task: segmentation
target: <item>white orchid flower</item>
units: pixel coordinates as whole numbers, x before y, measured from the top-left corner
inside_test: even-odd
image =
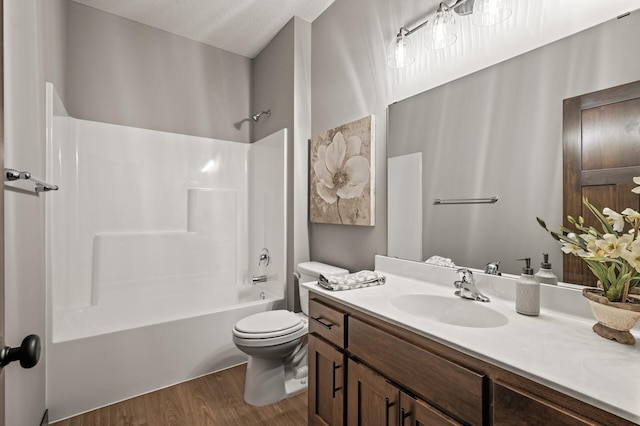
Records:
[[[330,204],[334,203],[340,198],[350,199],[360,196],[370,177],[370,169],[368,160],[360,155],[361,139],[355,135],[350,137],[345,141],[343,134],[339,132],[334,135],[332,142],[328,146],[322,145],[318,148],[317,159],[313,166],[317,177],[316,188],[318,193],[324,201]]]
[[[621,257],[624,251],[626,251],[628,245],[630,245],[633,239],[631,235],[624,235],[619,238],[612,234],[604,234],[602,239],[596,240],[596,245],[598,249],[598,253],[603,253],[606,255],[602,257],[616,258]]]
[[[630,250],[626,250],[622,253],[622,257],[637,271],[640,272],[640,240],[634,240],[630,245]]]
[[[581,234],[580,237],[583,240],[588,244],[593,243],[597,240],[597,236],[590,233],[584,233],[586,234]]]
[[[565,241],[561,241],[562,246],[561,249],[564,253],[568,254],[572,254],[581,257],[593,257],[593,254],[589,253],[585,251],[579,246],[575,244]],[[575,234],[571,233],[567,237],[574,239],[576,238]]]
[[[607,216],[607,221],[613,228],[617,232],[621,232],[624,228],[624,217],[620,214],[614,211],[607,207],[603,209],[602,213]]]
[[[640,213],[630,208],[626,208],[626,209],[622,211],[622,215],[626,216],[629,221],[632,222],[636,220],[640,219]]]
[[[633,177],[633,181],[635,184],[640,185],[640,177]],[[633,193],[640,194],[640,186],[633,188],[632,191]]]
[[[569,254],[569,253],[574,254],[578,254],[576,253],[582,249],[578,246],[574,244],[566,242],[562,242],[562,246],[561,249],[564,253]]]

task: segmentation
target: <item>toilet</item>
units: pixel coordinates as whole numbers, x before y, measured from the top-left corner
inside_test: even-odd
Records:
[[[249,405],[262,406],[274,403],[304,391],[307,387],[307,342],[308,324],[307,320],[309,301],[309,290],[299,287],[301,314],[285,310],[276,310],[253,314],[238,321],[233,329],[233,341],[239,349],[249,356],[246,373],[244,399]],[[299,283],[317,281],[319,274],[346,275],[348,270],[317,262],[303,262],[298,265]]]

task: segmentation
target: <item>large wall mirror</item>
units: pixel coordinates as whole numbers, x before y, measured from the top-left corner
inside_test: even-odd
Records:
[[[518,275],[523,265],[517,259],[531,256],[534,269],[538,269],[544,253],[548,253],[555,272],[562,281],[562,253],[559,246],[537,225],[536,216],[544,217],[550,226],[562,223],[563,191],[563,100],[584,94],[640,80],[640,57],[637,53],[636,41],[640,39],[640,12],[635,12],[624,18],[610,21],[389,106],[387,138],[389,210],[388,231],[389,255],[421,261],[435,255],[451,258],[458,265],[483,269],[488,262],[500,261],[500,271]],[[437,204],[436,200],[486,199],[489,203]]]

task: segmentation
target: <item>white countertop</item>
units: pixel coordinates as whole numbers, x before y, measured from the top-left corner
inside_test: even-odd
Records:
[[[453,282],[458,277],[455,270],[412,262],[376,256],[376,270],[386,275],[387,280],[385,285],[346,291],[328,291],[314,283],[302,284],[308,289],[389,322],[550,387],[636,423],[640,423],[640,334],[637,327],[632,330],[638,342],[634,345],[625,345],[602,338],[591,330],[595,321],[588,311],[588,302],[581,295],[579,290],[547,286],[542,289],[541,314],[535,318],[516,313],[513,299],[514,277],[491,277],[484,274],[474,274],[479,291],[492,298],[490,303],[471,301],[468,303],[481,303],[507,316],[508,324],[499,327],[481,328],[450,325],[402,311],[391,303],[391,298],[404,294],[430,294],[455,298]]]

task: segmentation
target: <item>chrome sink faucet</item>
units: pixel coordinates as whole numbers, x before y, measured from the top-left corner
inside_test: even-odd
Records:
[[[460,280],[454,282],[454,286],[460,290],[456,290],[454,294],[463,298],[477,301],[488,302],[491,300],[484,295],[477,289],[473,275],[471,271],[467,269],[463,268],[456,271],[460,274]]]
[[[484,272],[487,274],[492,275],[496,275],[501,276],[501,274],[499,271],[499,267],[500,261],[494,261],[496,262],[491,262],[486,265]]]

